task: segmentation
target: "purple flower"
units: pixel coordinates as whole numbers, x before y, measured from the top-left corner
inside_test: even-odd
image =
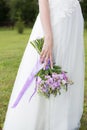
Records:
[[[42,90],[44,92],[48,91],[46,89],[46,88],[43,87]]]
[[[59,88],[61,84],[59,79],[57,83],[57,84]]]
[[[47,81],[48,84],[53,84],[53,78],[50,77]]]
[[[48,70],[50,67],[47,65],[46,64],[45,70]]]
[[[68,80],[68,79],[65,72],[62,72],[63,78],[64,80]]]
[[[58,74],[54,73],[52,73],[52,78],[57,79],[58,79]]]
[[[48,64],[50,67],[50,59],[48,59]]]
[[[64,74],[58,74],[59,79],[63,80],[62,79],[64,78],[63,75]]]
[[[58,84],[57,82],[54,82],[53,85],[54,88],[57,88]]]
[[[42,88],[42,91],[47,93],[48,92],[48,88],[45,83]]]
[[[48,62],[45,68],[46,70],[50,68],[50,60],[48,58]]]
[[[47,79],[52,78],[48,75],[45,75],[46,80]]]

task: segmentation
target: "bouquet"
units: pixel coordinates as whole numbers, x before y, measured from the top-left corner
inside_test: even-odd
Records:
[[[49,98],[52,93],[55,97],[58,93],[60,96],[61,92],[62,91],[60,91],[62,87],[66,92],[68,89],[68,85],[72,85],[74,83],[68,78],[67,73],[66,71],[63,71],[61,67],[56,65],[57,64],[53,63],[53,68],[50,67],[50,62],[48,59],[48,64],[47,64],[45,69],[43,68],[35,75],[37,80],[36,85],[37,83],[37,90],[38,94],[42,95],[48,98]],[[40,38],[42,39],[37,39],[33,41],[30,42],[30,44],[32,44],[35,49],[36,49],[39,54],[40,54],[44,43],[44,38]]]
[[[45,96],[45,97],[49,98],[51,94],[55,96],[58,94],[61,94],[61,91],[60,91],[62,88],[66,90],[67,92],[68,88],[68,85],[72,85],[74,83],[68,78],[67,73],[66,71],[63,71],[61,67],[56,65],[54,62],[53,67],[52,69],[50,66],[50,60],[48,60],[48,64],[46,65],[45,69],[42,68],[41,70],[40,67],[41,64],[39,62],[39,66],[37,63],[38,63],[38,60],[30,75],[29,76],[24,84],[17,97],[15,101],[12,106],[12,108],[16,107],[23,96],[24,94],[31,85],[31,84],[36,76],[36,85],[34,91],[29,100],[30,101],[32,97],[33,97],[36,92],[41,95]],[[40,55],[43,46],[44,40],[44,38],[40,38],[42,39],[37,39],[33,41],[30,42]],[[37,64],[39,68],[38,70],[38,67],[36,71],[36,68]]]

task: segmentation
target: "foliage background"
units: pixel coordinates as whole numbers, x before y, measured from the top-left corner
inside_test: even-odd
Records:
[[[0,0],[0,26],[11,26],[11,25],[13,26],[18,19],[19,17],[23,20],[26,25],[33,25],[34,22],[38,12],[38,4],[37,0]]]
[[[25,25],[30,26],[32,26],[38,13],[38,0],[0,0],[0,26],[14,26],[19,17],[24,21]],[[87,20],[87,0],[83,0],[81,3],[82,10],[83,14],[85,20]]]

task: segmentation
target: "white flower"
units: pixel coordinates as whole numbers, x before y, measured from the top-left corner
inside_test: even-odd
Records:
[[[62,84],[65,85],[66,84],[66,80],[62,80]]]

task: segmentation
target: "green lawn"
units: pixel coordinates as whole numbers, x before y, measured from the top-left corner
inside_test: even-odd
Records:
[[[20,61],[22,57],[23,53],[28,41],[31,30],[32,29],[25,29],[25,30],[24,34],[21,35],[16,32],[16,30],[6,29],[1,28],[0,31],[0,127],[2,127],[6,112],[7,108],[7,106],[12,89],[13,85],[17,72]],[[81,122],[82,122],[81,129],[79,130],[87,130],[87,84],[87,66],[85,72],[86,72],[85,81],[85,94],[84,111],[83,116]],[[87,65],[87,43],[87,31],[85,30],[84,38],[85,40],[85,60]]]
[[[23,35],[18,34],[15,30],[0,29],[0,127],[2,127],[5,116],[6,111],[7,107],[7,106],[9,99],[12,89],[13,85],[17,72],[19,64],[23,54],[25,48],[28,41],[31,30],[32,29],[26,29]]]

